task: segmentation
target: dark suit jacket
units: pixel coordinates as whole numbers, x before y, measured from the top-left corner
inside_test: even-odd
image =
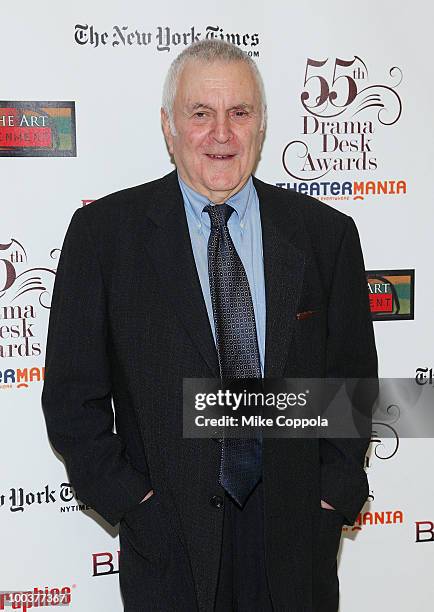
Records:
[[[183,203],[175,171],[163,178],[110,195],[74,213],[64,241],[52,299],[46,358],[46,374],[42,400],[49,438],[64,459],[77,496],[114,525],[129,513],[141,512],[140,519],[149,531],[149,547],[160,546],[151,533],[159,527],[146,502],[137,507],[146,492],[154,488],[165,525],[164,541],[181,543],[184,557],[178,561],[190,569],[200,611],[211,611],[218,573],[223,512],[209,502],[213,496],[223,494],[218,482],[220,449],[214,440],[182,438],[182,377],[218,377],[217,355],[193,257]],[[363,261],[356,227],[351,218],[307,196],[273,187],[253,178],[260,204],[263,240],[266,299],[265,377],[376,377],[377,362]],[[367,497],[369,488],[363,466],[369,439],[336,440],[264,439],[263,462],[266,550],[272,594],[277,610],[312,610],[312,599],[318,567],[318,531],[321,498],[333,505],[348,525],[353,524]],[[296,312],[316,310],[312,317],[296,318]],[[116,432],[113,433],[113,398]]]

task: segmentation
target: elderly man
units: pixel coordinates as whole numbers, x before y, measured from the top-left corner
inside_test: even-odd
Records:
[[[53,295],[47,347],[46,374],[42,400],[50,440],[63,457],[77,495],[113,525],[120,521],[120,583],[126,611],[202,612],[337,611],[339,594],[336,563],[342,524],[352,525],[367,496],[368,488],[363,465],[368,440],[252,438],[248,440],[189,439],[182,436],[182,387],[184,378],[359,377],[376,376],[377,362],[361,249],[353,220],[311,198],[270,186],[252,176],[264,138],[266,106],[261,77],[253,61],[236,47],[220,41],[200,41],[185,49],[172,63],[165,84],[161,115],[164,133],[176,170],[163,178],[107,196],[74,214],[64,241]]]

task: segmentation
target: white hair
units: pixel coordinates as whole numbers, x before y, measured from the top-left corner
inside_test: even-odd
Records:
[[[193,43],[181,52],[172,62],[167,73],[163,87],[162,106],[168,117],[170,129],[173,135],[176,135],[176,128],[174,122],[173,110],[179,78],[183,68],[188,61],[193,60],[205,63],[212,63],[217,61],[228,62],[242,62],[247,65],[250,69],[254,78],[259,91],[262,107],[262,120],[261,129],[265,128],[267,107],[264,87],[262,78],[256,63],[243,51],[235,45],[222,40],[214,39],[197,41]]]

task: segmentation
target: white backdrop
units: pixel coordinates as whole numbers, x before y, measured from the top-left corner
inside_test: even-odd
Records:
[[[3,531],[0,558],[0,591],[65,588],[71,593],[70,608],[84,612],[121,610],[117,572],[117,533],[72,498],[63,464],[54,455],[47,440],[40,403],[50,291],[65,230],[75,209],[107,193],[159,177],[172,169],[160,130],[159,113],[162,84],[169,63],[184,46],[183,33],[195,32],[202,38],[209,32],[239,34],[241,47],[254,55],[265,80],[269,111],[267,136],[256,176],[271,183],[297,183],[283,167],[282,156],[287,144],[297,140],[305,143],[314,159],[363,159],[362,151],[322,152],[323,137],[317,133],[303,134],[304,117],[309,115],[308,131],[313,131],[313,114],[302,107],[301,93],[312,88],[308,104],[313,105],[322,76],[330,91],[336,90],[335,108],[342,110],[351,74],[358,88],[377,86],[367,90],[384,109],[381,121],[390,123],[403,110],[392,126],[380,123],[377,106],[365,108],[353,117],[354,105],[333,121],[360,121],[366,129],[365,152],[375,168],[332,169],[318,182],[336,182],[338,192],[344,182],[405,181],[406,193],[368,194],[362,199],[331,199],[326,202],[354,217],[360,232],[367,270],[416,269],[415,320],[375,322],[381,376],[413,378],[417,367],[434,367],[432,254],[434,125],[431,110],[434,89],[432,77],[432,7],[426,0],[399,5],[369,1],[357,5],[331,0],[325,4],[309,2],[293,7],[281,0],[236,5],[225,0],[211,7],[188,0],[180,4],[104,1],[63,3],[22,1],[2,9],[2,99],[16,101],[74,101],[76,110],[77,157],[1,157],[0,164],[2,195],[0,222],[0,422],[0,517]],[[431,483],[433,441],[401,439],[396,453],[393,439],[372,443],[367,461],[371,492],[358,528],[345,530],[340,553],[341,612],[385,610],[429,612],[433,600],[434,539],[429,527],[434,518],[434,494]],[[11,263],[17,274],[39,267],[43,288],[20,294],[18,283],[2,292]],[[312,183],[313,173],[302,169],[304,160],[295,154],[284,157],[288,170]],[[33,379],[22,387],[12,380],[18,369],[35,368]],[[341,134],[336,138],[354,140],[359,148],[361,134]],[[416,522],[425,521],[421,538],[427,542],[417,542]],[[37,347],[27,355],[24,351],[25,337]],[[24,309],[12,319],[7,308],[13,305]],[[167,27],[173,37],[168,50],[164,50]],[[336,66],[336,59],[356,62],[351,67]],[[326,63],[306,68],[308,58]],[[8,357],[12,344],[21,345],[21,350]],[[33,327],[25,329],[21,321],[27,317]]]

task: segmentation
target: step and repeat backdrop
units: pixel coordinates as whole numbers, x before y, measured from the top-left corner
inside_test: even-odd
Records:
[[[63,465],[48,443],[40,402],[50,302],[62,241],[72,213],[108,193],[162,176],[172,169],[162,135],[159,113],[163,80],[172,58],[195,39],[216,38],[231,41],[255,59],[264,77],[268,103],[268,129],[256,176],[273,184],[312,195],[355,219],[361,236],[382,377],[412,378],[432,388],[434,405],[433,152],[432,4],[421,0],[402,5],[369,1],[355,5],[332,0],[325,4],[254,0],[249,6],[224,0],[211,6],[195,2],[146,4],[138,0],[64,3],[23,1],[2,7],[0,123],[0,176],[2,193],[0,215],[0,515],[2,538],[0,557],[0,610],[9,608],[7,592],[38,591],[60,597],[73,611],[123,610],[118,583],[118,533],[75,497]],[[434,555],[433,439],[391,436],[380,430],[374,432],[366,461],[371,493],[354,526],[344,528],[339,559],[342,612],[432,611]],[[17,602],[13,609],[27,609]]]

